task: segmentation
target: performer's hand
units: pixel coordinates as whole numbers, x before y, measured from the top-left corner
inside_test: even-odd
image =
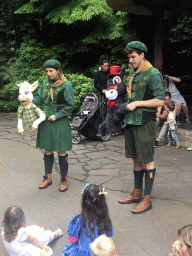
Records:
[[[32,126],[32,131],[36,131],[38,129],[33,127]]]
[[[25,134],[24,131],[22,132],[20,132],[19,135],[24,135]]]
[[[135,110],[137,106],[135,102],[134,102],[127,104],[126,109],[129,111],[134,111]]]
[[[164,124],[168,124],[168,122],[164,122]]]
[[[55,121],[56,120],[55,115],[51,115],[48,119],[50,121]]]
[[[102,90],[102,93],[105,94],[106,90]]]

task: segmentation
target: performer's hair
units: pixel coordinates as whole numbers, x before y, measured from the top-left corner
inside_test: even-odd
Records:
[[[126,48],[124,50],[125,54],[133,54],[131,53],[135,52],[140,55],[143,51],[139,50],[140,49],[130,48],[126,46]]]

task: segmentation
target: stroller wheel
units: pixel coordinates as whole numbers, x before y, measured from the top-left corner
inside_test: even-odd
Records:
[[[110,136],[110,134],[105,134],[105,135],[100,137],[102,141],[106,141],[109,140]]]
[[[79,134],[76,134],[72,135],[72,143],[74,144],[78,144],[81,140],[81,138]]]

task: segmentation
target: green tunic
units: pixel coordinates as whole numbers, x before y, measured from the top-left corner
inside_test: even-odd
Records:
[[[127,158],[136,158],[138,162],[144,163],[153,161],[154,157],[154,148],[155,132],[155,128],[154,123],[156,119],[156,108],[137,108],[133,111],[127,111],[124,121],[125,125],[125,154]],[[163,80],[162,76],[158,70],[152,67],[140,74],[135,75],[132,83],[131,98],[132,99],[128,98],[127,104],[136,101],[142,101],[149,100],[155,98],[162,100],[164,100],[164,95]],[[128,84],[130,79],[136,70],[132,69],[128,78]]]
[[[158,70],[153,67],[150,68],[144,72],[135,76],[132,83],[131,98],[131,100],[128,96],[128,100],[127,104],[128,104],[135,101],[142,101],[149,100],[155,98],[162,100],[164,100],[164,96],[165,92],[163,86],[163,80],[162,76]],[[136,125],[143,125],[151,121],[156,121],[156,108],[137,108],[133,111],[128,111],[125,117],[124,122],[125,124]],[[130,73],[127,82],[127,86],[128,84],[130,79],[135,72],[133,68]]]
[[[42,83],[33,101],[37,105],[43,105],[43,111],[46,116],[46,120],[39,125],[38,130],[36,146],[41,149],[45,149],[54,151],[59,152],[64,152],[68,151],[72,149],[71,130],[69,121],[68,116],[73,110],[75,106],[75,101],[73,88],[71,83],[68,81],[63,82],[60,86],[53,88],[53,102],[50,94],[50,88],[56,81],[47,79],[42,82]],[[48,117],[55,114],[56,120],[54,121],[49,121]]]

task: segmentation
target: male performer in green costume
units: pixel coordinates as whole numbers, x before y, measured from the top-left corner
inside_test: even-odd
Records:
[[[131,212],[137,214],[142,213],[152,208],[151,199],[151,193],[156,170],[154,162],[154,148],[155,132],[156,108],[164,104],[164,97],[163,78],[159,71],[152,66],[145,58],[145,54],[148,50],[145,44],[138,41],[133,41],[129,43],[125,49],[128,57],[131,70],[127,82],[128,101],[127,104],[127,113],[124,120],[125,126],[125,153],[127,158],[132,158],[134,165],[134,188],[132,193],[128,197],[120,199],[119,203],[123,204],[138,203]],[[143,192],[143,177],[145,173],[145,188]]]

